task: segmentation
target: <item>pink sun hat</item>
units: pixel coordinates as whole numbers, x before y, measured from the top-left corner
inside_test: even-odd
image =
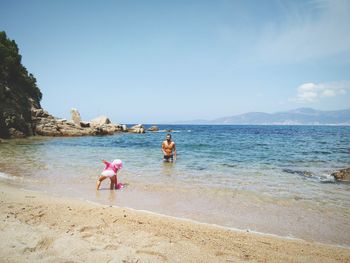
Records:
[[[116,159],[111,163],[114,164],[117,168],[118,170],[122,169],[123,165],[122,161],[120,159]]]

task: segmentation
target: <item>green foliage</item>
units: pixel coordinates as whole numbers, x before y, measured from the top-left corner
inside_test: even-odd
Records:
[[[22,94],[28,98],[31,98],[38,102],[42,99],[42,94],[37,86],[35,77],[31,74],[29,74],[27,70],[21,63],[21,56],[17,45],[15,41],[7,38],[6,34],[3,30],[0,34],[0,86],[10,88],[14,92],[18,94]]]
[[[31,74],[29,74],[26,68],[21,63],[21,56],[16,42],[7,38],[6,33],[2,31],[0,34],[0,137],[6,138],[9,137],[21,137],[33,134],[32,118],[31,111],[31,107],[40,107],[40,101],[42,97],[42,94],[37,86],[35,77]]]

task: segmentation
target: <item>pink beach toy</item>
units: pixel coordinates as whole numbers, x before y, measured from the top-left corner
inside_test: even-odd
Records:
[[[124,188],[124,185],[122,183],[118,183],[116,189],[119,190]]]

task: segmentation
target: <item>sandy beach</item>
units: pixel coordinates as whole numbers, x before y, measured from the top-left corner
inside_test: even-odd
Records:
[[[0,262],[7,262],[319,262],[350,262],[350,248],[339,247],[241,231],[236,231],[186,220],[168,217],[129,209],[106,206],[85,202],[81,200],[55,197],[42,193],[29,191],[13,187],[2,182],[0,198],[1,206],[0,218],[1,222],[0,228],[2,240],[0,244]]]

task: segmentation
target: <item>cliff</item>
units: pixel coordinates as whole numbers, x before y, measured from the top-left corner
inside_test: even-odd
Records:
[[[19,53],[18,47],[15,41],[8,39],[5,32],[0,32],[0,137],[4,138],[23,137],[34,134],[34,129],[31,110],[33,108],[41,109],[40,102],[42,95],[36,84],[36,80],[34,76],[28,72],[21,62],[21,56]]]

